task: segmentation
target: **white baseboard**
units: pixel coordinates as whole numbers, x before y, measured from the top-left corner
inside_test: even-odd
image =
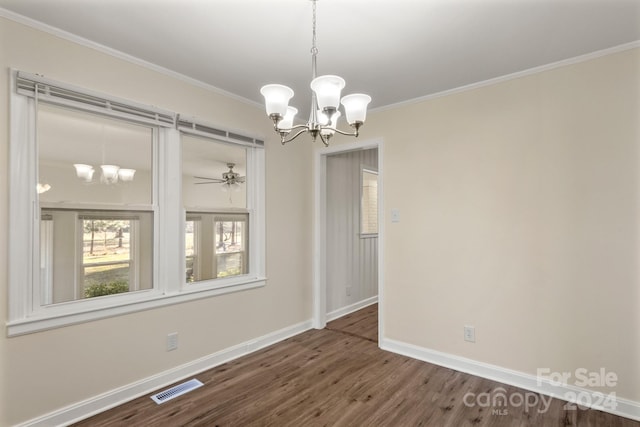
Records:
[[[640,421],[640,403],[615,396],[610,400],[611,405],[605,406],[599,405],[603,400],[603,395],[594,391],[572,385],[553,382],[545,378],[540,378],[533,375],[520,372],[433,350],[386,338],[381,338],[379,345],[381,349],[455,370],[538,393],[570,402],[579,404],[584,407],[589,407],[623,417]],[[575,409],[576,405],[572,405]]]
[[[310,320],[265,335],[225,349],[158,374],[77,403],[20,424],[17,427],[28,427],[63,426],[71,424],[150,393],[156,390],[222,364],[306,331],[313,328]]]
[[[378,302],[378,296],[374,296],[344,307],[338,309],[326,314],[326,321],[328,322],[336,319],[351,313]]]

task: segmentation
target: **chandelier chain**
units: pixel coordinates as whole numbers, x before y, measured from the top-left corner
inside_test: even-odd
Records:
[[[294,124],[294,119],[297,109],[288,106],[289,99],[294,95],[292,88],[278,84],[271,84],[263,86],[260,91],[265,98],[267,113],[274,123],[274,130],[280,134],[282,144],[286,144],[304,133],[309,133],[314,141],[318,136],[324,145],[328,147],[328,140],[335,134],[357,137],[365,118],[367,104],[371,101],[371,97],[365,94],[352,94],[340,98],[340,92],[345,85],[344,79],[338,76],[330,75],[317,76],[317,0],[310,0],[312,4],[312,28],[311,67],[312,78],[311,83],[311,105],[308,122],[304,124]],[[354,130],[353,132],[345,132],[337,129],[336,124],[340,113],[338,109],[341,103],[344,107],[347,121]],[[289,135],[296,129],[295,135]]]
[[[316,33],[317,20],[316,19],[316,1],[318,0],[311,0],[312,2],[312,45],[311,52],[314,57],[318,52],[317,45],[316,47],[316,42],[317,38]]]

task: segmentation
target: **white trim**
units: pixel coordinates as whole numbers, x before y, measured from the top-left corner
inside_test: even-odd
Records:
[[[640,40],[635,41],[597,51],[547,64],[501,76],[478,82],[411,99],[370,109],[370,113],[385,111],[427,101],[488,86],[494,85],[508,81],[540,73],[563,67],[588,61],[609,55],[640,47]]]
[[[17,427],[28,427],[62,425],[69,425],[165,387],[177,382],[258,350],[304,332],[312,328],[310,320],[266,334],[262,336],[222,350],[138,381],[49,413],[37,418],[32,419],[17,425]]]
[[[341,308],[335,310],[331,312],[326,314],[326,321],[329,322],[369,306],[378,302],[378,295],[371,297],[363,300]]]
[[[7,325],[8,336],[20,335],[113,316],[259,287],[265,285],[265,217],[264,150],[262,146],[247,147],[247,169],[256,173],[255,177],[247,185],[250,219],[249,234],[253,236],[249,251],[250,273],[242,276],[217,279],[214,283],[183,289],[185,274],[183,227],[174,227],[180,224],[184,225],[184,212],[181,206],[181,133],[176,129],[150,125],[153,130],[153,205],[130,205],[126,207],[153,211],[154,242],[153,261],[153,289],[125,293],[97,299],[84,299],[43,306],[40,299],[39,279],[40,275],[39,216],[38,200],[35,191],[24,191],[37,187],[37,156],[36,129],[38,90],[32,99],[12,89],[10,93],[10,124],[9,167],[10,191],[10,223],[11,249],[9,253],[9,321]],[[10,70],[10,88],[15,88],[18,71]],[[76,204],[83,209],[101,204]],[[74,203],[57,204],[50,204],[70,208]]]
[[[384,204],[383,193],[383,138],[379,138],[370,140],[319,148],[314,153],[314,249],[312,307],[312,320],[314,329],[323,329],[327,323],[326,300],[326,216],[324,207],[326,206],[326,159],[328,155],[359,150],[378,149],[378,172],[379,176],[378,189],[378,218],[379,222],[378,245],[378,325],[379,337],[383,337],[384,327],[383,295],[384,281],[383,269],[384,261],[384,223],[383,208]]]
[[[601,401],[601,395],[591,390],[579,387],[554,383],[545,378],[539,378],[533,375],[524,373],[446,353],[441,352],[386,338],[380,338],[380,345],[381,349],[476,376],[488,379],[567,401],[573,401],[567,396],[575,396],[580,394],[589,398],[580,401],[580,405],[586,406],[626,418],[640,421],[640,402],[615,397],[613,401],[616,406],[614,410],[604,407],[593,405],[586,405],[586,403]]]
[[[313,242],[314,252],[313,261],[312,304],[312,315],[313,327],[320,330],[326,326],[326,231],[326,155],[323,155],[316,151],[314,161],[314,218],[313,222],[314,226],[314,233]]]
[[[209,84],[150,62],[141,59],[117,50],[92,41],[52,26],[43,23],[0,7],[0,16],[32,28],[97,51],[148,69],[178,80],[204,89],[249,105],[263,109],[264,107],[261,103],[242,97]]]

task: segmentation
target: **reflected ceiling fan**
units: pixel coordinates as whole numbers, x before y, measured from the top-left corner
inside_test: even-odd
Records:
[[[235,166],[235,163],[227,163],[227,167],[229,168],[229,171],[223,173],[221,178],[211,178],[198,176],[194,176],[195,179],[206,180],[202,182],[197,182],[194,184],[211,184],[216,183],[223,184],[223,192],[231,188],[232,189],[239,190],[240,184],[245,183],[245,177],[233,171],[233,167]]]

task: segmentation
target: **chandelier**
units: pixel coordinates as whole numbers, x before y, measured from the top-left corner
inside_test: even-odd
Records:
[[[136,170],[134,169],[129,169],[121,168],[116,165],[106,165],[100,165],[102,173],[100,178],[100,182],[106,184],[115,184],[119,180],[123,182],[129,182],[133,181]],[[73,165],[76,171],[77,177],[86,183],[91,183],[93,180],[93,176],[95,171],[93,166],[86,164],[78,164]]]
[[[366,119],[366,108],[372,97],[365,94],[351,94],[340,98],[341,91],[345,85],[345,81],[341,77],[333,75],[317,76],[316,58],[318,51],[316,44],[316,0],[311,0],[313,7],[311,60],[312,58],[312,80],[310,84],[312,92],[310,116],[308,122],[303,125],[294,125],[294,118],[298,111],[297,109],[288,105],[289,101],[294,96],[294,91],[289,87],[278,84],[269,84],[262,87],[260,91],[265,99],[267,115],[274,121],[274,130],[280,134],[282,144],[292,141],[305,132],[309,132],[314,141],[319,136],[324,145],[329,146],[328,141],[336,132],[343,135],[358,137],[360,128]],[[350,133],[337,129],[337,121],[341,114],[338,110],[340,102],[343,106],[346,120],[355,131]],[[297,131],[290,138],[289,136],[293,130]]]

